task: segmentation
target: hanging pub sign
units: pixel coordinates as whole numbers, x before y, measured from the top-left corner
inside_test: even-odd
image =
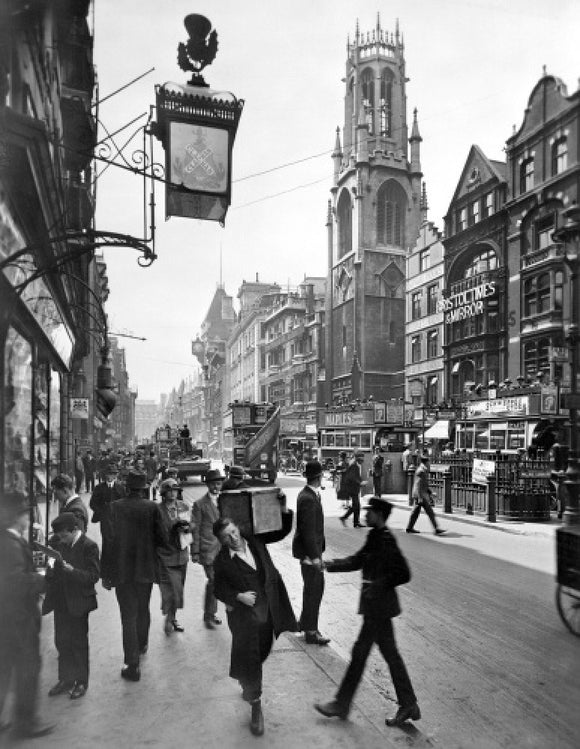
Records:
[[[210,89],[200,74],[201,70],[214,60],[217,50],[217,34],[206,17],[191,13],[184,22],[190,38],[187,43],[178,45],[178,64],[184,70],[194,72],[188,84],[168,83],[156,86],[157,122],[152,123],[151,130],[162,142],[165,153],[166,216],[179,216],[220,222],[223,226],[231,200],[232,149],[244,102],[229,92]]]
[[[70,399],[70,415],[72,419],[89,419],[89,398],[76,398],[74,397]]]

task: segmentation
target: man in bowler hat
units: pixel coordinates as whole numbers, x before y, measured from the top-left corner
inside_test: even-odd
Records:
[[[330,640],[322,635],[318,629],[319,610],[324,590],[324,577],[322,555],[325,549],[324,522],[320,491],[323,469],[319,461],[313,460],[306,463],[303,475],[306,479],[306,485],[299,494],[297,500],[296,529],[292,546],[293,556],[300,560],[303,583],[303,594],[302,613],[300,619],[300,628],[304,631],[306,644],[326,645]]]
[[[419,720],[421,713],[405,664],[397,648],[392,621],[401,611],[396,590],[397,586],[407,583],[411,577],[408,565],[386,523],[393,506],[386,500],[373,495],[365,508],[367,524],[371,529],[363,547],[353,556],[329,561],[326,565],[327,572],[345,572],[361,569],[363,578],[359,609],[363,617],[363,624],[352,650],[351,660],[334,699],[326,703],[315,703],[315,709],[326,717],[347,718],[355,692],[362,677],[368,656],[373,644],[377,644],[389,668],[400,708],[394,717],[385,721],[388,726],[401,726],[408,720]]]
[[[114,586],[121,616],[125,665],[121,672],[122,678],[137,682],[140,678],[140,655],[147,652],[150,623],[150,600],[153,584],[159,582],[159,562],[157,550],[165,546],[166,538],[159,505],[145,498],[146,473],[132,470],[128,474],[126,482],[127,495],[111,504],[111,516],[113,532],[111,575],[110,585]]]
[[[214,574],[213,563],[220,549],[220,543],[213,532],[213,525],[219,518],[218,500],[222,487],[224,476],[216,469],[210,469],[204,478],[209,491],[193,504],[191,517],[192,525],[193,541],[191,547],[191,557],[193,562],[202,565],[207,579],[205,588],[203,621],[206,629],[215,629],[215,625],[220,625],[222,620],[217,617],[217,602],[214,592]]]

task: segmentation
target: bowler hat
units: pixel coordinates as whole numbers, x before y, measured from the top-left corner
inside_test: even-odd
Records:
[[[126,478],[126,485],[128,489],[135,490],[142,489],[146,488],[147,483],[146,480],[146,475],[144,472],[135,470],[130,470]]]
[[[316,478],[322,475],[323,471],[323,468],[321,464],[318,460],[311,460],[306,463],[305,468],[303,475],[308,481]]]
[[[63,512],[56,517],[51,523],[52,529],[56,532],[63,530],[74,530],[78,528],[78,523],[77,518],[74,513],[70,512]]]
[[[368,503],[362,508],[365,510],[373,510],[378,511],[384,514],[388,517],[393,507],[392,503],[388,501],[388,500],[378,496],[372,496],[368,498]]]
[[[223,481],[225,477],[221,473],[219,469],[210,469],[207,473],[205,478],[205,482],[208,483],[214,481]]]
[[[243,479],[246,475],[243,467],[236,465],[230,467],[229,474],[229,478],[239,479]]]

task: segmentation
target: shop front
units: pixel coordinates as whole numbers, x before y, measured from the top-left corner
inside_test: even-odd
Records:
[[[2,398],[0,404],[0,486],[4,491],[17,490],[32,498],[37,506],[33,521],[46,532],[49,523],[50,481],[62,468],[66,447],[67,419],[65,405],[67,393],[66,373],[71,369],[75,337],[60,309],[53,291],[43,277],[32,278],[36,268],[33,258],[27,255],[14,265],[4,263],[0,276],[0,343],[2,350],[0,361],[0,379],[2,383]],[[8,260],[25,242],[5,195],[0,188],[0,262]]]

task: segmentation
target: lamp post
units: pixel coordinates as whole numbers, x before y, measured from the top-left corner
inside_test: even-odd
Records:
[[[573,204],[562,212],[563,225],[553,233],[553,240],[564,245],[564,260],[570,272],[570,321],[567,338],[570,354],[571,385],[568,400],[570,419],[570,448],[564,482],[567,490],[566,508],[563,515],[565,525],[580,525],[580,457],[578,447],[578,413],[580,402],[577,384],[578,366],[578,346],[580,339],[580,307],[578,298],[580,291],[578,280],[580,268],[580,206]]]

